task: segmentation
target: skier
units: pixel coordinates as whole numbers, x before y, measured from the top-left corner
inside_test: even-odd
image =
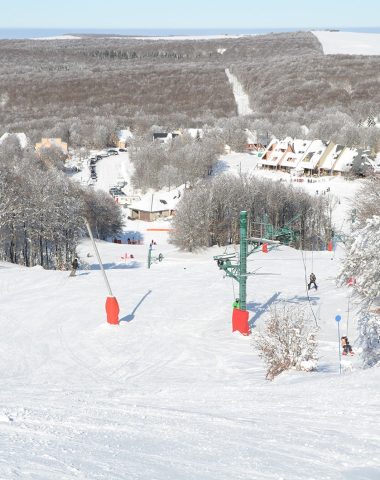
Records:
[[[72,277],[76,275],[76,270],[78,269],[79,265],[78,259],[76,258],[75,257],[72,263],[72,268],[71,272],[69,276]]]
[[[233,308],[235,309],[239,309],[240,307],[240,302],[239,298],[236,298],[234,302],[233,303]]]
[[[347,336],[342,336],[341,339],[341,343],[343,351],[343,355],[349,355],[347,354],[354,355],[352,348],[350,344]]]
[[[310,279],[308,286],[308,290],[310,290],[312,284],[313,284],[315,289],[316,289],[317,291],[318,287],[316,283],[316,277],[314,273],[311,273],[310,276],[309,281]]]

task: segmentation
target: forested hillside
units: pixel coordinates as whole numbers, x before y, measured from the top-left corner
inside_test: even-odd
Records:
[[[61,137],[73,145],[97,143],[90,138],[101,127],[109,132],[120,126],[128,125],[137,130],[145,130],[155,124],[175,128],[186,126],[214,125],[218,119],[236,116],[237,112],[233,93],[224,70],[229,67],[242,83],[249,95],[254,119],[260,121],[259,128],[277,134],[298,133],[301,125],[312,126],[314,136],[321,132],[319,122],[329,115],[331,128],[322,133],[326,136],[348,125],[353,128],[371,113],[377,114],[380,104],[379,71],[380,57],[324,55],[320,43],[312,33],[300,32],[203,40],[154,40],[123,37],[85,37],[75,40],[0,40],[0,131],[26,131],[35,141],[43,135]]]

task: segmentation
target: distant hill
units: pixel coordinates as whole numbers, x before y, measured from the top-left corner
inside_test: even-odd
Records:
[[[94,37],[64,40],[0,40],[0,131],[27,131],[36,141],[43,133],[64,137],[73,122],[89,122],[96,118],[98,122],[112,118],[117,124],[132,125],[140,121],[150,124],[192,125],[211,124],[217,119],[236,115],[236,104],[224,69],[228,67],[239,78],[250,96],[250,102],[256,116],[273,118],[280,113],[289,113],[307,123],[328,109],[337,110],[359,118],[370,111],[380,109],[380,92],[378,74],[380,67],[380,57],[324,55],[321,44],[312,33],[300,32],[201,40],[155,40],[126,38]]]

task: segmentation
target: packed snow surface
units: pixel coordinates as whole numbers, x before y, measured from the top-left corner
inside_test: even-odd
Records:
[[[380,55],[380,34],[374,33],[364,33],[333,31],[313,31],[312,33],[316,36],[322,45],[325,54],[336,54],[359,55]]]
[[[252,339],[231,331],[231,309],[239,288],[229,279],[225,279],[213,260],[215,254],[236,252],[236,247],[213,247],[197,253],[180,252],[168,240],[168,232],[151,229],[170,229],[170,221],[145,222],[128,220],[122,238],[139,239],[141,243],[134,245],[97,242],[109,281],[120,306],[120,326],[106,324],[104,305],[107,293],[99,266],[89,241],[84,241],[79,248],[81,267],[75,278],[69,278],[68,272],[46,271],[39,267],[29,268],[0,263],[0,379],[0,479],[55,480],[59,479],[228,480],[279,479],[288,480],[374,480],[380,477],[379,369],[361,370],[358,353],[342,363],[343,373],[339,374],[337,314],[342,314],[341,332],[355,342],[355,302],[351,299],[349,318],[347,313],[350,291],[348,287],[337,288],[335,279],[343,253],[340,245],[335,252],[302,252],[282,246],[265,254],[261,252],[249,256],[248,269],[257,273],[248,279],[247,300],[253,332],[265,325],[269,307],[283,301],[305,306],[319,325],[319,370],[313,373],[287,372],[272,382],[265,381],[265,368],[252,344]],[[152,239],[157,243],[153,255],[164,254],[164,260],[147,268],[148,246]],[[318,291],[312,290],[308,299],[304,276],[312,271],[317,275]],[[111,157],[101,162],[113,162],[116,158]],[[109,180],[98,178],[107,187]]]
[[[230,83],[232,87],[234,96],[235,97],[235,101],[237,105],[238,115],[249,115],[253,113],[250,107],[249,102],[249,97],[244,90],[242,85],[236,76],[232,74],[228,68],[224,70]]]

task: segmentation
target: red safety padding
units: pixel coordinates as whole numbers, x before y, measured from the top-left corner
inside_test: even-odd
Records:
[[[119,323],[119,311],[120,311],[118,303],[116,297],[111,296],[107,297],[107,298],[105,306],[107,315],[107,321],[109,324],[118,325]]]
[[[233,309],[232,322],[232,331],[238,331],[244,335],[250,335],[250,330],[248,320],[249,316],[249,312],[245,310],[241,310],[236,308]]]
[[[268,253],[268,245],[267,243],[263,243],[262,246],[262,252],[264,253]]]
[[[332,250],[333,252],[333,243],[331,240],[329,243],[328,241],[327,250],[331,252]]]

